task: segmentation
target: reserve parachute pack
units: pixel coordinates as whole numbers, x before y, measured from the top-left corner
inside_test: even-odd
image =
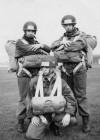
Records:
[[[15,57],[16,43],[16,41],[14,40],[8,40],[5,45],[5,48],[8,55],[9,60],[9,64],[8,71],[12,72],[16,72],[17,68],[17,63]]]
[[[83,32],[79,32],[81,33],[79,35],[75,37],[73,41],[76,41],[81,39],[85,41],[87,46],[87,50],[86,54],[82,51],[76,52],[66,52],[62,50],[57,52],[55,52],[55,55],[59,61],[66,62],[74,62],[78,63],[82,61],[83,55],[86,55],[86,61],[88,69],[89,68],[91,68],[93,63],[93,51],[97,44],[97,41],[95,36],[88,35]],[[64,40],[64,42],[68,40],[64,37],[62,37],[62,40]]]
[[[40,52],[43,54],[38,54],[26,56],[21,58],[20,60],[19,58],[19,62],[21,62],[24,68],[32,68],[41,67],[42,62],[52,62],[56,63],[57,60],[56,59],[54,56],[51,56],[47,53],[46,55],[44,51],[40,50]]]
[[[22,63],[21,67],[26,68],[26,69],[29,68],[33,68],[40,67],[42,62],[45,61],[50,61],[48,62],[52,61],[51,62],[55,61],[55,58],[49,55],[48,53],[41,49],[33,54],[34,55],[24,56],[18,59],[18,63],[15,58],[16,45],[16,41],[12,40],[8,40],[5,45],[5,48],[8,55],[9,61],[9,66],[8,71],[11,72],[16,72],[16,71],[18,68],[18,66],[20,70],[20,63],[21,65]],[[24,44],[28,44],[28,42],[26,40],[22,39],[22,41]]]

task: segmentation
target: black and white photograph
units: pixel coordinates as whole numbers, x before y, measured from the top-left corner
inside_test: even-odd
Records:
[[[23,0],[0,0],[0,140],[100,140],[100,19],[99,12],[100,14],[99,0]]]

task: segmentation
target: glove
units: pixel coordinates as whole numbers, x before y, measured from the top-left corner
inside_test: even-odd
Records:
[[[63,50],[64,49],[64,45],[59,46],[56,50],[57,51]]]
[[[32,45],[32,48],[33,46],[32,51],[36,51],[41,48],[43,48],[43,45],[41,44],[36,44]]]
[[[67,40],[64,38],[63,39],[60,43],[60,44],[66,46],[64,47],[69,47],[71,42]]]
[[[42,123],[47,124],[48,124],[48,122],[46,118],[42,115],[41,114],[40,118],[42,122]]]
[[[70,121],[70,117],[71,119],[70,114],[66,114],[63,118],[62,120],[62,124],[64,127],[69,125]]]
[[[38,126],[40,122],[40,118],[35,116],[34,116],[31,121],[33,125],[34,125]]]

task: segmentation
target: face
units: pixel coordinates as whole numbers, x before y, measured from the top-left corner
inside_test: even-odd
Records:
[[[49,67],[44,67],[42,70],[44,75],[46,76],[47,75],[51,72],[50,71]]]
[[[68,25],[63,25],[63,26],[66,31],[66,32],[70,32],[73,31],[74,26],[71,24],[66,24]]]
[[[74,28],[74,26],[71,22],[73,21],[69,20],[65,20],[63,26],[67,33],[68,32],[72,32]]]
[[[36,29],[35,31],[33,26],[28,26],[26,31],[25,32],[26,36],[30,38],[34,38],[36,34]]]
[[[51,77],[54,72],[55,74],[55,68],[45,67],[42,68],[42,69],[44,76],[45,76],[51,75]]]

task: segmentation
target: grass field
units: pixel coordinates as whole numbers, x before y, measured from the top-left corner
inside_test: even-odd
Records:
[[[18,90],[16,76],[14,73],[10,73],[10,75],[7,71],[6,68],[0,68],[0,140],[25,140],[24,135],[25,134],[19,134],[16,130],[16,122],[17,124],[16,115],[16,111],[18,99]],[[54,137],[49,131],[43,140],[100,140],[100,66],[95,66],[90,70],[88,71],[88,75],[87,90],[89,102],[89,106],[91,114],[91,130],[90,134],[85,134],[81,132],[81,119],[82,118],[78,117],[78,125],[76,126],[71,127],[67,128],[64,130],[65,134],[65,136],[61,138],[57,137]]]

